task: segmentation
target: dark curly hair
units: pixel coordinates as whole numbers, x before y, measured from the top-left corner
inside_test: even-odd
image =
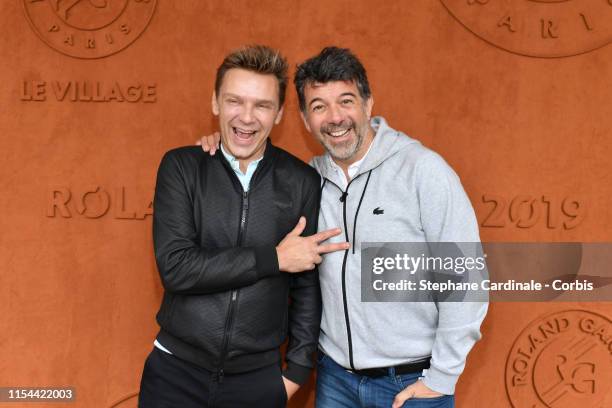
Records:
[[[297,91],[300,109],[304,112],[306,108],[304,93],[304,89],[307,84],[320,83],[324,83],[332,81],[351,81],[355,82],[361,97],[365,100],[372,96],[365,69],[357,57],[348,49],[332,46],[325,48],[317,55],[305,61],[297,67],[294,79],[294,83]]]

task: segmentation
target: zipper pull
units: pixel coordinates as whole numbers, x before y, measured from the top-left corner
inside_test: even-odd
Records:
[[[220,369],[217,374],[217,380],[219,384],[223,383],[224,374],[224,370],[222,369]]]

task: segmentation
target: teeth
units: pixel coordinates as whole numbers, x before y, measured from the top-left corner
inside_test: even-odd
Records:
[[[339,137],[345,135],[351,129],[349,128],[350,129],[341,130],[334,132],[330,132],[330,135],[334,137]]]
[[[239,133],[247,135],[252,135],[256,133],[256,131],[254,130],[245,130],[234,127],[233,129],[235,133]]]

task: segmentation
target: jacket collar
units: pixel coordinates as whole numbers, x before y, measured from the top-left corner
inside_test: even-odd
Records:
[[[255,185],[260,178],[261,175],[265,173],[269,169],[271,164],[275,161],[278,155],[279,149],[273,145],[269,137],[266,139],[266,145],[263,157],[261,158],[256,170],[251,179],[251,187]],[[225,169],[230,172],[233,180],[242,188],[233,168],[224,155],[220,153],[214,156],[219,160]]]

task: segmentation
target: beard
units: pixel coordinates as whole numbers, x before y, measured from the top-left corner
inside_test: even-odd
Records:
[[[356,127],[355,122],[351,120],[347,120],[337,124],[330,124],[321,126],[319,140],[332,157],[337,160],[344,161],[348,160],[355,156],[362,146],[364,138],[364,133],[361,129]],[[340,143],[333,143],[329,141],[334,138],[329,134],[333,132],[346,131],[353,131],[354,137]]]

